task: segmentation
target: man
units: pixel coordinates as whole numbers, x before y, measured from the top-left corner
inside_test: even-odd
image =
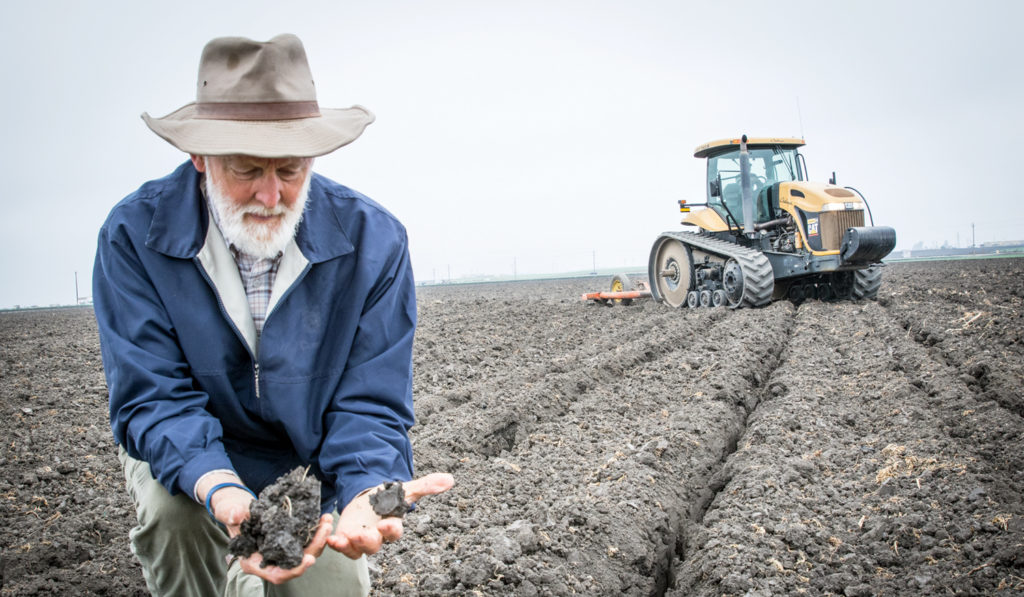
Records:
[[[363,195],[311,172],[313,159],[354,141],[375,117],[360,105],[340,110],[319,109],[304,49],[297,37],[285,34],[263,43],[241,38],[218,38],[206,45],[200,61],[197,100],[163,118],[142,117],[152,130],[191,157],[164,179],[149,182],[115,206],[100,233],[94,273],[94,301],[110,398],[111,424],[139,522],[129,536],[151,593],[162,595],[327,595],[366,595],[369,582],[365,557],[402,534],[401,518],[380,519],[369,506],[368,491],[388,481],[403,480],[408,502],[452,487],[452,476],[439,473],[414,480],[408,429],[413,424],[411,359],[416,307],[405,229],[392,215]],[[298,568],[261,567],[261,554],[242,559],[227,559],[227,542],[238,532],[255,494],[296,466],[306,467],[321,480],[323,518]]]

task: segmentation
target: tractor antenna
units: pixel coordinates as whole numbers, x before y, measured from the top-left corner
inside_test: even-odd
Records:
[[[800,130],[800,138],[802,139],[804,138],[804,134],[802,122],[802,116],[800,106],[799,98],[797,95],[796,100],[798,115],[798,119]]]

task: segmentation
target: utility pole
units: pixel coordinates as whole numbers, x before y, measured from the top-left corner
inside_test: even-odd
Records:
[[[515,256],[513,259],[513,280],[517,280],[517,259]]]
[[[972,230],[972,249],[974,249],[976,245],[975,242],[975,224],[973,223],[971,224]]]
[[[596,265],[596,250],[593,250],[592,252],[593,266],[592,272],[595,276],[597,274]]]
[[[76,299],[75,303],[76,305],[80,304],[78,281],[77,271],[75,271],[75,291]]]

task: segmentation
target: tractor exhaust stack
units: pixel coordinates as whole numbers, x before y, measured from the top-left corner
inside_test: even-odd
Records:
[[[742,207],[743,227],[744,235],[749,238],[753,238],[755,233],[754,224],[754,202],[750,172],[750,163],[749,152],[747,146],[747,137],[745,134],[741,137],[739,160],[740,158],[740,175]]]

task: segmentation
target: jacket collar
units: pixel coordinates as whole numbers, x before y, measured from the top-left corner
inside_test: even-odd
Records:
[[[206,241],[210,221],[200,187],[200,175],[188,160],[166,178],[160,190],[146,242],[147,247],[171,257],[189,259],[196,257]],[[310,262],[318,263],[352,252],[355,248],[340,224],[344,219],[345,207],[335,208],[326,192],[326,179],[314,173],[309,190],[310,195],[295,240],[301,252]]]

